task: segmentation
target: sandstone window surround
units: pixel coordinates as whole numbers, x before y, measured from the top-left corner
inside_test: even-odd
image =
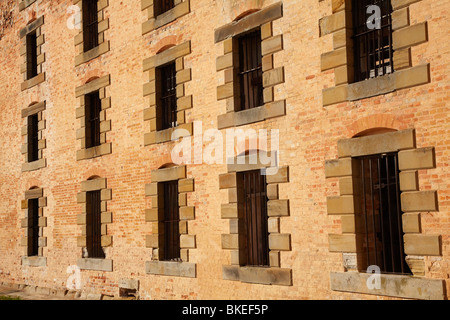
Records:
[[[279,184],[289,182],[289,167],[270,168],[270,170],[278,169],[276,174],[266,176],[268,202],[267,207],[269,240],[269,267],[245,266],[245,239],[243,235],[244,217],[243,198],[238,194],[241,192],[238,180],[238,174],[243,172],[261,169],[264,173],[270,166],[260,162],[253,163],[249,155],[245,155],[236,158],[228,163],[228,172],[219,176],[219,188],[228,192],[229,203],[221,205],[221,218],[229,221],[230,233],[222,235],[222,249],[231,251],[231,265],[224,265],[222,269],[224,280],[238,281],[258,284],[292,286],[292,270],[287,268],[281,268],[281,253],[291,251],[291,234],[281,233],[280,226],[280,220],[290,216],[288,199],[279,199]]]
[[[44,22],[44,18],[42,15],[22,29],[21,29],[19,34],[21,41],[20,54],[24,57],[24,61],[21,66],[21,72],[23,75],[24,82],[22,82],[21,87],[22,91],[29,89],[45,81],[45,73],[43,70],[43,64],[45,61],[45,54],[42,46],[45,42],[45,38],[42,29]],[[33,72],[31,72],[31,68],[35,68]]]
[[[81,192],[77,194],[77,203],[82,205],[82,213],[77,216],[77,223],[81,228],[81,233],[82,235],[77,238],[77,246],[82,249],[83,253],[82,258],[77,259],[77,265],[84,270],[93,270],[110,272],[113,271],[113,261],[108,259],[108,252],[107,248],[112,247],[113,243],[113,239],[112,235],[108,235],[108,225],[113,222],[113,214],[107,210],[107,202],[112,200],[112,190],[107,188],[107,178],[95,178],[81,183]],[[99,259],[86,257],[88,241],[87,236],[87,193],[92,191],[100,191],[101,209],[101,246],[105,253],[106,259]]]
[[[329,251],[343,254],[345,272],[331,272],[331,290],[417,299],[442,299],[444,295],[444,281],[425,278],[425,256],[441,256],[441,235],[423,234],[421,227],[421,212],[438,212],[437,190],[419,190],[418,171],[436,168],[434,147],[416,148],[415,129],[404,130],[343,140],[338,141],[338,159],[325,162],[325,178],[339,178],[339,184],[340,196],[327,197],[327,211],[329,216],[341,216],[342,234],[329,234]],[[366,281],[369,275],[360,267],[363,251],[361,237],[363,233],[358,217],[362,213],[358,183],[360,169],[354,157],[385,153],[398,152],[398,161],[400,192],[400,204],[402,213],[403,237],[403,245],[406,261],[413,275],[392,275],[382,274],[382,288],[371,290],[367,288]]]
[[[109,0],[98,0],[97,4],[98,16],[98,46],[89,50],[85,52],[84,49],[84,38],[86,37],[83,32],[83,27],[81,28],[79,33],[75,36],[74,41],[78,54],[75,58],[75,67],[80,65],[96,58],[106,53],[110,50],[110,42],[106,38],[106,32],[109,28],[109,18],[105,18],[106,10],[109,5]],[[78,5],[82,13],[83,11],[83,0],[73,0],[73,5]],[[81,24],[83,23],[81,20]]]
[[[148,97],[149,101],[149,107],[144,110],[144,121],[149,121],[150,125],[150,132],[145,134],[144,141],[145,146],[167,142],[185,136],[192,136],[193,132],[193,123],[186,123],[186,110],[193,109],[193,96],[185,93],[185,85],[189,83],[192,79],[192,73],[191,68],[186,68],[185,65],[186,56],[191,53],[191,42],[187,41],[183,43],[172,47],[144,60],[143,67],[144,72],[148,72],[149,76],[149,82],[145,84],[143,90],[144,97]],[[177,85],[176,89],[177,101],[177,125],[176,127],[158,131],[158,123],[160,115],[160,109],[158,105],[159,96],[157,73],[159,68],[175,60],[176,68],[176,81]],[[178,132],[176,136],[172,137],[174,132]]]
[[[21,0],[19,3],[19,11],[22,11],[31,5],[35,2],[37,1],[35,0]]]
[[[107,133],[111,131],[111,120],[106,120],[106,110],[111,107],[111,97],[107,96],[108,92],[107,88],[111,85],[110,76],[108,75],[91,81],[75,89],[76,97],[80,99],[80,107],[76,109],[76,118],[80,120],[80,127],[77,131],[77,139],[80,140],[81,148],[77,152],[77,160],[91,159],[112,153],[112,144],[107,141]],[[90,93],[96,92],[98,90],[101,101],[100,122],[100,145],[89,148],[86,148],[86,112],[85,108],[86,98]]]
[[[222,42],[224,47],[224,55],[217,58],[216,63],[216,72],[224,71],[224,84],[217,87],[217,100],[221,101],[226,100],[226,113],[218,116],[218,128],[221,129],[244,125],[265,120],[271,118],[283,116],[286,114],[286,100],[275,101],[274,94],[274,86],[281,84],[285,82],[284,71],[284,67],[274,68],[274,54],[283,50],[283,35],[274,35],[272,22],[283,17],[283,7],[281,2],[280,2],[250,14],[239,20],[230,23],[215,30],[215,43]],[[262,54],[263,88],[263,95],[264,105],[246,110],[240,111],[240,87],[238,74],[239,66],[239,59],[238,36],[252,30],[261,28]]]
[[[171,9],[161,14],[157,15],[159,10],[157,8],[159,0],[141,0],[141,11],[147,10],[148,20],[142,24],[142,33],[143,35],[170,23],[183,16],[190,13],[190,0],[174,0],[174,7]]]
[[[44,208],[47,207],[47,197],[45,197],[43,189],[39,188],[34,188],[25,192],[25,197],[21,204],[21,208],[25,211],[24,217],[21,221],[21,226],[25,231],[25,236],[21,238],[21,245],[24,249],[24,256],[22,256],[22,266],[43,267],[47,266],[47,259],[44,254],[44,250],[47,246],[47,237],[44,236],[44,231],[47,226],[47,217],[44,216]],[[38,242],[38,256],[28,256],[30,243],[29,234],[30,219],[32,219],[28,212],[30,200],[38,200],[38,231],[39,235]]]
[[[46,139],[43,138],[43,133],[46,127],[46,121],[43,115],[46,108],[46,102],[45,101],[41,102],[32,104],[28,107],[22,110],[22,118],[27,122],[22,128],[21,132],[23,139],[24,137],[25,142],[22,146],[22,150],[21,151],[25,158],[25,163],[22,164],[22,172],[25,172],[38,170],[47,166],[46,160],[43,155],[43,152],[46,148]],[[28,122],[31,116],[37,117],[38,143],[38,149],[37,156],[38,160],[31,162],[28,161],[29,157],[28,156],[29,149],[28,147],[29,137],[29,132],[28,128],[30,124]]]
[[[332,11],[331,15],[321,18],[319,24],[321,37],[331,34],[333,42],[333,51],[321,54],[321,72],[334,69],[335,81],[335,86],[323,90],[323,107],[347,101],[354,101],[429,83],[430,79],[430,67],[428,63],[412,66],[411,47],[427,42],[428,38],[427,21],[410,25],[410,5],[421,0],[391,0],[393,10],[392,15],[392,41],[394,53],[393,58],[393,64],[394,72],[392,73],[358,82],[354,82],[354,61],[353,42],[351,38],[353,34],[352,21],[351,0],[331,0]],[[318,0],[321,2],[330,0]]]
[[[165,168],[152,171],[152,183],[146,185],[146,196],[151,198],[152,208],[145,211],[145,220],[152,223],[152,234],[146,237],[146,248],[153,248],[152,261],[146,261],[146,274],[193,278],[196,278],[196,264],[191,262],[189,252],[197,247],[196,240],[196,235],[191,234],[188,227],[190,222],[195,220],[195,206],[188,206],[187,194],[194,191],[194,179],[187,178],[186,166],[175,166],[173,167]],[[164,216],[164,207],[163,182],[178,181],[178,190],[179,212],[180,252],[181,262],[175,261],[160,261],[162,254],[159,249],[162,247],[164,239],[162,232],[164,227],[162,223]]]

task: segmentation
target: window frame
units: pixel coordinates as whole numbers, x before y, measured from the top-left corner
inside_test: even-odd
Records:
[[[162,250],[160,258],[161,261],[181,261],[181,254],[179,225],[180,221],[178,194],[178,179],[173,181],[167,181],[162,183],[163,196],[164,200],[164,218],[162,222],[164,226],[164,240],[160,249]]]
[[[177,127],[177,73],[175,60],[169,63],[156,68],[156,90],[157,108],[160,110],[157,110],[157,131],[160,131]]]

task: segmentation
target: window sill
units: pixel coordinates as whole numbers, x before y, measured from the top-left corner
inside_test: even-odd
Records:
[[[149,274],[156,275],[171,276],[192,278],[196,278],[196,264],[192,263],[184,262],[160,261],[146,261],[146,273]]]
[[[261,284],[268,285],[273,285],[292,286],[292,273],[291,269],[287,269],[268,267],[267,268],[261,267],[245,267],[233,265],[224,265],[222,269],[223,271],[223,280],[239,281],[247,283]]]
[[[47,258],[45,257],[40,257],[36,256],[32,257],[24,256],[22,258],[22,266],[39,267],[46,267],[47,265]]]
[[[35,171],[46,167],[46,159],[44,158],[33,162],[30,162],[22,164],[22,172],[26,172]]]
[[[233,127],[241,126],[257,122],[263,121],[268,119],[282,116],[286,115],[286,105],[285,100],[275,102],[266,104],[262,106],[246,110],[236,112],[232,112],[221,115],[218,116],[218,126],[219,130],[228,128]]]
[[[94,59],[107,52],[110,50],[110,45],[109,41],[105,41],[94,48],[86,52],[84,52],[75,57],[75,65],[76,67],[82,64]]]
[[[85,258],[81,258],[77,260],[77,265],[80,269],[85,270],[91,270],[108,272],[112,272],[113,270],[113,260],[103,259]]]
[[[190,5],[189,0],[182,2],[177,5],[173,8],[164,13],[159,15],[155,18],[149,20],[142,24],[142,34],[144,35],[152,31],[170,23],[174,21],[180,17],[185,15],[190,12]]]
[[[179,125],[176,127],[163,130],[159,131],[153,131],[145,135],[144,142],[145,146],[167,142],[171,141],[175,141],[182,137],[193,136],[193,123],[188,123],[186,124]]]
[[[430,300],[441,300],[445,299],[445,285],[443,280],[421,278],[403,275],[394,275],[380,274],[380,279],[381,289],[369,289],[367,285],[367,281],[369,277],[374,276],[374,274],[370,274],[355,272],[345,272],[341,273],[333,272],[330,275],[331,290],[336,291],[374,295],[413,299]]]
[[[21,85],[21,90],[23,91],[31,88],[45,81],[45,72],[43,72],[30,79],[24,81]]]
[[[78,150],[77,153],[77,161],[89,159],[91,159],[112,153],[111,144],[112,143],[106,143],[95,147],[84,149]]]

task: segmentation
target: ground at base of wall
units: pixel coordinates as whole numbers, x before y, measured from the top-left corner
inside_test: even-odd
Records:
[[[136,298],[122,298],[107,296],[99,294],[88,294],[84,292],[64,290],[55,290],[51,289],[32,286],[14,284],[14,285],[0,283],[0,298],[3,297],[6,299],[9,298],[20,300],[136,300]]]

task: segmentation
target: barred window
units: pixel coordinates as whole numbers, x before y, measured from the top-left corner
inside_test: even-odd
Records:
[[[84,53],[98,46],[99,45],[98,36],[98,5],[97,0],[83,0],[82,6],[83,16],[83,39]]]
[[[155,16],[157,16],[166,12],[173,8],[174,8],[175,5],[174,0],[155,0],[154,3],[154,8]]]
[[[246,261],[245,265],[252,266],[269,266],[268,227],[267,202],[268,200],[266,190],[266,177],[261,174],[261,170],[255,170],[246,172],[240,173],[238,178],[242,186],[239,190],[243,193],[244,205],[244,224],[246,248]]]
[[[353,0],[352,7],[354,30],[353,41],[354,39],[355,82],[388,74],[394,72],[393,60],[392,37],[392,31],[391,20],[392,8],[390,0]],[[368,20],[374,11],[368,10],[370,6],[375,6],[379,8],[380,16],[374,20]]]
[[[254,108],[263,105],[262,67],[261,35],[260,29],[257,30],[238,37],[239,49],[239,72],[240,94],[241,101],[240,105],[240,109],[243,110]]]
[[[85,128],[86,126],[85,135],[85,147],[89,148],[101,145],[100,144],[100,120],[101,102],[98,91],[85,95]]]
[[[39,115],[35,114],[27,117],[27,130],[28,158],[28,162],[33,162],[39,160],[38,152],[38,143],[39,139],[38,132],[38,116]]]
[[[164,219],[163,223],[164,227],[164,242],[162,246],[163,255],[161,260],[168,261],[175,261],[180,260],[180,239],[179,224],[180,220],[179,213],[178,190],[178,181],[163,182],[164,212]]]
[[[101,190],[87,192],[86,197],[86,228],[87,246],[88,258],[95,258],[104,259],[105,255],[103,249],[101,245]]]
[[[28,202],[28,256],[39,256],[39,199],[29,199]]]
[[[158,97],[157,98],[159,102],[158,111],[159,124],[157,129],[162,130],[170,128],[173,128],[177,126],[177,108],[176,85],[176,69],[175,62],[173,62],[157,69],[157,73],[156,77],[157,85],[158,89],[157,90]]]
[[[361,220],[359,225],[363,226],[364,241],[363,246],[365,253],[361,258],[365,262],[363,268],[373,265],[378,266],[383,273],[387,273],[410,274],[411,272],[406,262],[403,246],[403,238],[402,215],[400,204],[399,173],[398,168],[398,158],[397,153],[388,153],[357,158],[360,163],[361,171],[362,209],[364,214],[356,216]]]
[[[38,75],[37,64],[37,38],[36,31],[33,32],[26,35],[26,51],[27,57],[26,55],[27,69],[27,79],[31,79],[36,76]]]

